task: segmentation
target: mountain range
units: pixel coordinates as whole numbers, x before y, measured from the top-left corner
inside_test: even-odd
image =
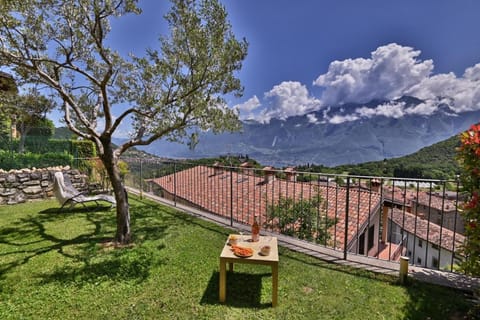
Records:
[[[290,117],[284,120],[273,119],[268,123],[262,123],[250,120],[243,122],[243,129],[239,132],[214,135],[208,132],[200,134],[200,142],[193,151],[184,145],[160,140],[139,149],[160,156],[174,158],[203,158],[229,154],[237,154],[248,155],[261,163],[280,167],[290,165],[298,165],[309,163],[332,166],[361,163],[399,157],[416,152],[420,149],[451,137],[467,129],[470,125],[479,121],[480,111],[473,111],[456,114],[447,104],[439,105],[434,113],[427,115],[409,114],[398,117],[389,117],[381,115],[364,117],[339,123],[333,123],[327,120],[336,117],[345,119],[360,108],[374,110],[380,106],[390,103],[402,103],[409,108],[413,108],[423,101],[412,97],[403,97],[392,101],[372,101],[366,104],[349,103],[335,108],[330,108],[328,115],[322,110],[301,116]]]

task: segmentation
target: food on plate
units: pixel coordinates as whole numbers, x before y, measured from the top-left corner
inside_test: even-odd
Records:
[[[254,251],[253,249],[248,247],[244,247],[233,245],[232,246],[232,250],[235,255],[242,257],[248,257],[253,255]]]

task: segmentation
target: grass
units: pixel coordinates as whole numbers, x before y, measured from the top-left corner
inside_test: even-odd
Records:
[[[458,319],[469,309],[468,297],[461,292],[413,281],[407,286],[399,286],[395,278],[327,263],[280,247],[279,282],[279,307],[271,308],[271,285],[270,268],[263,266],[238,264],[235,273],[227,275],[227,300],[225,304],[218,304],[219,253],[230,230],[148,201],[131,198],[132,229],[134,234],[134,246],[130,248],[116,249],[103,245],[114,235],[115,213],[107,209],[86,211],[81,209],[66,213],[56,213],[57,204],[50,200],[11,206],[0,206],[0,319],[293,319]]]

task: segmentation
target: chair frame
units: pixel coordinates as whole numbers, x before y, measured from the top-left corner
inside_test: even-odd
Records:
[[[109,195],[103,194],[96,195],[92,196],[87,196],[83,193],[78,191],[71,183],[70,181],[65,178],[62,172],[55,172],[54,177],[54,184],[53,189],[55,196],[61,205],[58,211],[62,211],[67,205],[71,210],[75,205],[79,204],[83,205],[84,208],[89,209],[86,203],[91,202],[95,202],[96,206],[100,206],[99,201],[103,201],[111,203],[111,208],[116,206],[116,201],[114,197]],[[68,182],[66,183],[66,179]]]

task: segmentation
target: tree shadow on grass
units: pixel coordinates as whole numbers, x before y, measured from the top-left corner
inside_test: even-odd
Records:
[[[406,319],[456,319],[480,319],[480,313],[474,317],[467,317],[468,310],[473,306],[472,298],[472,294],[455,289],[442,287],[433,284],[423,283],[416,280],[409,279],[405,287],[411,301],[403,307],[403,311]]]
[[[4,244],[13,249],[0,253],[0,258],[7,257],[9,262],[0,263],[0,279],[5,278],[6,273],[29,262],[33,258],[51,252],[57,252],[74,263],[55,268],[52,273],[39,275],[44,283],[56,281],[67,282],[74,282],[79,285],[100,279],[131,280],[142,281],[147,278],[153,265],[157,265],[162,263],[152,249],[141,245],[140,241],[132,247],[118,250],[103,250],[101,244],[109,241],[113,235],[111,231],[115,229],[115,215],[107,208],[97,207],[87,210],[80,207],[64,212],[60,212],[55,208],[50,208],[42,211],[38,214],[17,220],[14,227],[0,228],[0,244]],[[141,218],[148,217],[148,211],[141,207],[133,207],[137,222],[140,226],[139,233],[143,238],[152,237],[160,238],[165,236],[166,226],[149,221],[144,223]],[[77,223],[79,218],[84,219],[95,227],[80,230],[81,234],[69,237],[50,229],[51,223],[57,222],[71,224]],[[156,251],[163,249],[159,246],[154,249]]]
[[[260,309],[272,307],[271,303],[261,303],[262,278],[267,277],[271,277],[271,273],[254,274],[238,272],[227,272],[226,297],[225,305],[241,308],[256,308]],[[215,270],[212,274],[199,304],[219,305],[219,272]]]
[[[86,205],[86,207],[82,206],[78,206],[71,208],[62,208],[64,209],[56,208],[50,208],[40,211],[39,214],[49,214],[47,215],[57,214],[61,215],[62,214],[68,214],[85,213],[92,212],[90,213],[99,212],[103,212],[111,210],[112,208],[111,206],[101,205]]]
[[[82,286],[89,283],[95,283],[102,280],[119,281],[128,281],[133,280],[140,283],[148,277],[153,266],[157,266],[165,263],[158,259],[152,249],[144,247],[130,249],[116,250],[102,257],[101,261],[86,261],[82,267],[75,267],[67,266],[58,268],[50,274],[43,276],[42,284],[53,282],[66,283],[73,283],[78,286]]]

